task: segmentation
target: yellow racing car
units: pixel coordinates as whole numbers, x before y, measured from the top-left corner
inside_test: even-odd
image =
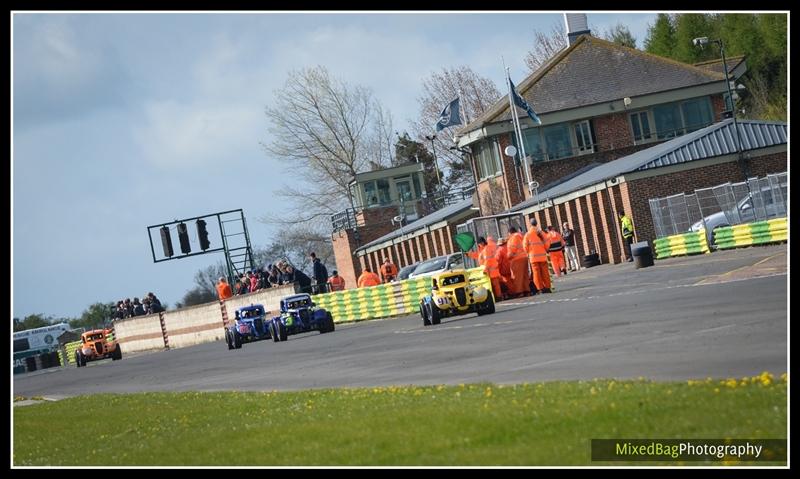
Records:
[[[420,313],[422,317],[424,326],[438,325],[443,317],[447,317],[472,313],[476,313],[480,316],[495,313],[495,304],[492,291],[482,286],[470,283],[469,274],[466,270],[459,269],[446,271],[433,276],[431,280],[431,294],[422,298],[420,302]]]

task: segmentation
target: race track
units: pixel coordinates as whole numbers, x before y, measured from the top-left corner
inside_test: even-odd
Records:
[[[778,375],[787,371],[787,303],[786,244],[659,261],[655,267],[636,270],[632,264],[598,266],[557,280],[555,293],[499,303],[496,314],[478,318],[475,314],[443,320],[440,326],[423,327],[419,315],[338,326],[334,333],[293,336],[281,344],[268,341],[247,344],[240,350],[229,351],[222,341],[174,350],[126,356],[122,361],[90,363],[88,368],[56,368],[14,376],[14,396],[62,397],[107,392],[246,390],[271,390],[413,384],[454,384],[480,382],[511,383],[569,379],[649,377],[658,380],[680,380],[692,378],[752,376],[766,370]]]

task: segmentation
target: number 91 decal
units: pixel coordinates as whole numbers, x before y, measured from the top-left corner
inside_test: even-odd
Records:
[[[448,304],[449,302],[448,298],[444,297],[437,297],[436,300],[437,304],[441,305]]]

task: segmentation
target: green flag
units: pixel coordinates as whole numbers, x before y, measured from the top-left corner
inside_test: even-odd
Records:
[[[472,233],[467,232],[455,235],[454,240],[461,250],[465,252],[470,250],[474,246],[475,242],[474,235],[473,237]]]

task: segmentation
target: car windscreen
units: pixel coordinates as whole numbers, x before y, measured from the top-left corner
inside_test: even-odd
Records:
[[[414,270],[414,274],[419,274],[444,269],[445,267],[447,257],[438,257],[433,259],[426,261],[422,263]]]
[[[450,276],[442,279],[441,282],[442,286],[446,286],[451,285],[462,283],[466,280],[465,279],[463,275],[453,275],[455,276]]]
[[[401,269],[398,274],[398,279],[402,280],[403,279],[407,279],[409,275],[413,273],[417,267],[418,267],[419,263],[413,265],[407,266]]]

